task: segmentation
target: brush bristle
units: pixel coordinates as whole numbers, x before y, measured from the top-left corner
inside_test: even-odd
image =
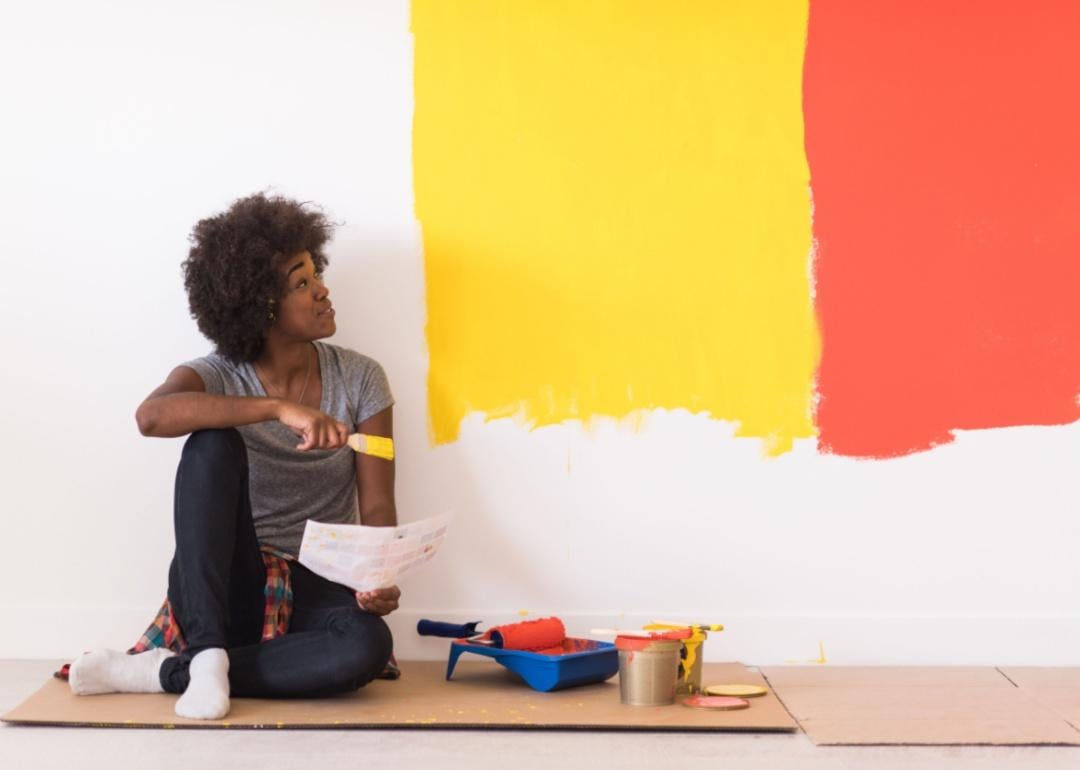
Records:
[[[388,460],[394,460],[394,444],[392,438],[377,436],[371,436],[364,434],[354,434],[348,437],[348,444],[354,451]]]

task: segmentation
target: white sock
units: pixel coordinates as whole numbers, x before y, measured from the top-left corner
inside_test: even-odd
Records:
[[[162,662],[176,654],[167,649],[157,648],[141,653],[132,655],[116,650],[103,649],[84,654],[72,664],[69,670],[69,686],[76,695],[87,695],[122,692],[127,693],[163,693],[158,675]]]
[[[190,681],[187,689],[176,703],[175,711],[178,716],[194,719],[222,719],[229,711],[230,705],[229,700],[230,690],[228,677],[229,661],[226,651],[221,648],[208,648],[196,654],[192,659],[189,667]]]

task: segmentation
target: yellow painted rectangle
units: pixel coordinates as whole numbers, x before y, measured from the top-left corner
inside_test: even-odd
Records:
[[[413,1],[412,24],[415,37],[414,177],[417,213],[423,232],[428,318],[430,416],[435,443],[454,440],[466,413],[521,417],[535,426],[602,415],[620,418],[642,409],[681,407],[738,423],[737,435],[763,438],[770,453],[785,451],[794,438],[814,435],[810,404],[819,340],[810,291],[811,209],[801,107],[802,66],[807,20],[807,0],[685,2],[506,0]]]

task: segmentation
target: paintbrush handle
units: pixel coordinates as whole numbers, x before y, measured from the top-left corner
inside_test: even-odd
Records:
[[[657,628],[679,629],[683,628],[687,628],[711,631],[722,631],[724,628],[722,624],[708,624],[686,623],[676,623],[668,621],[654,621],[648,625]]]
[[[692,630],[685,628],[667,630],[593,629],[591,633],[599,635],[614,635],[618,637],[626,637],[643,640],[666,641],[681,641],[690,638],[693,634]]]
[[[420,619],[417,624],[417,634],[423,636],[434,636],[459,639],[473,636],[478,634],[477,627],[481,621],[472,622],[461,624],[456,624],[425,619]]]
[[[622,636],[649,637],[653,636],[654,632],[648,630],[636,629],[592,628],[590,633],[595,635],[604,636]]]

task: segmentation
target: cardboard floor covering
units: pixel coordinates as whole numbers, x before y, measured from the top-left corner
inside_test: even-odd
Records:
[[[1024,693],[1042,705],[1052,710],[1066,720],[1071,726],[1080,731],[1080,668],[1020,667],[1004,667],[999,670]]]
[[[997,669],[990,667],[798,667],[765,667],[761,672],[813,742],[818,745],[949,745],[978,744],[1003,745],[1080,745],[1080,669]]]
[[[797,726],[773,693],[750,700],[750,709],[716,712],[675,705],[659,707],[626,706],[620,703],[617,677],[603,683],[544,693],[534,691],[493,661],[460,661],[451,680],[445,681],[445,662],[402,661],[403,677],[396,681],[376,681],[357,692],[345,696],[316,700],[285,700],[233,699],[230,714],[222,721],[185,720],[174,715],[175,696],[161,694],[74,696],[65,682],[54,679],[3,717],[3,721],[23,724],[122,727],[215,728],[438,728],[700,731],[797,731]],[[734,662],[704,665],[704,683],[741,683],[765,685],[763,677]]]

